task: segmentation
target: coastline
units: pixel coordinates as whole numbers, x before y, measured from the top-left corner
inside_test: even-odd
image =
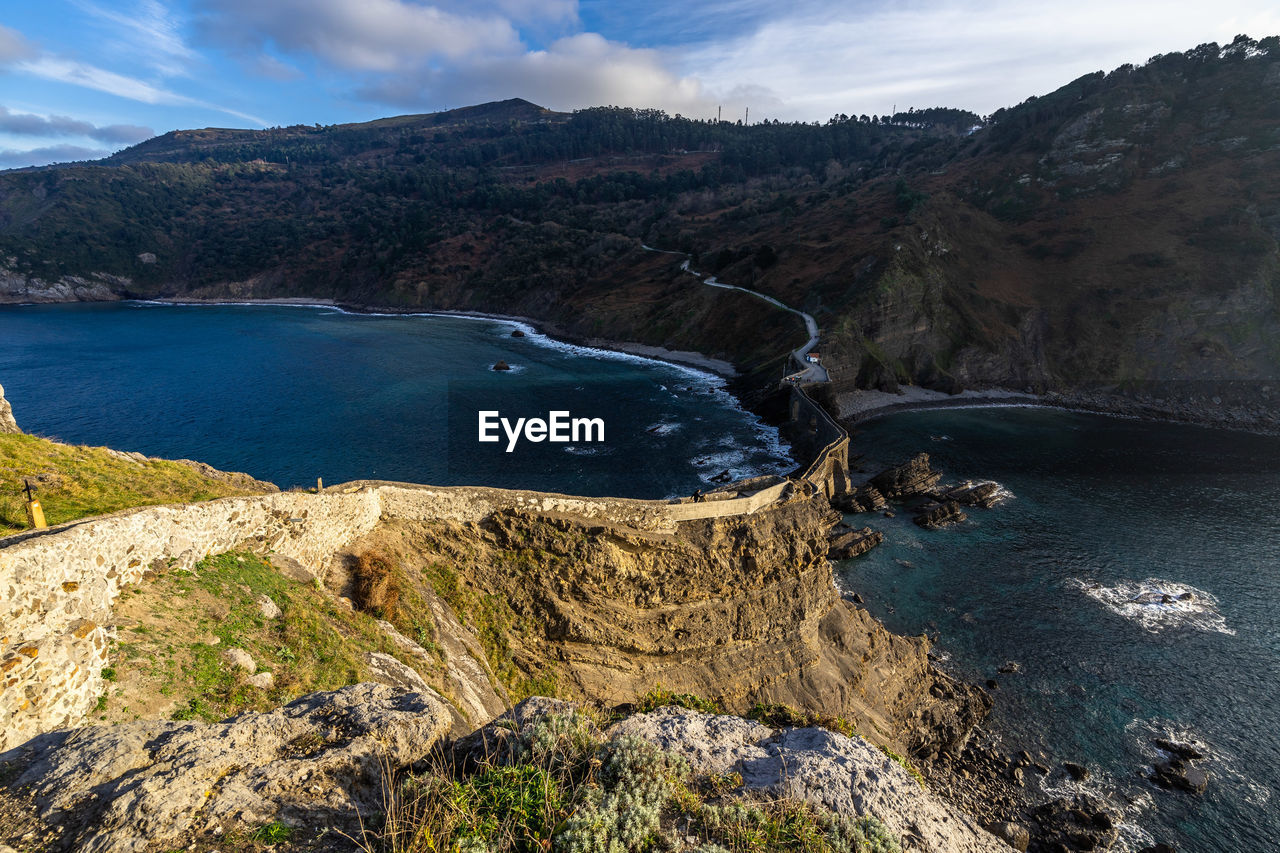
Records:
[[[280,297],[256,299],[200,299],[196,298],[131,300],[148,304],[181,306],[254,305],[333,308],[350,314],[451,317],[461,319],[488,320],[517,323],[538,334],[562,343],[597,350],[616,352],[697,370],[726,379],[737,378],[740,374],[732,363],[693,351],[671,350],[660,346],[598,338],[584,338],[570,334],[553,322],[517,315],[445,309],[423,310],[361,305],[329,299]]]
[[[1245,414],[1237,408],[1207,408],[1188,403],[1171,406],[1166,402],[1101,393],[1077,392],[1051,392],[1040,394],[996,388],[966,391],[953,395],[914,386],[905,386],[899,394],[863,389],[836,394],[837,418],[848,427],[890,414],[948,408],[993,408],[1010,407],[1047,408],[1159,423],[1179,424],[1262,435],[1280,435],[1280,412],[1257,411]]]

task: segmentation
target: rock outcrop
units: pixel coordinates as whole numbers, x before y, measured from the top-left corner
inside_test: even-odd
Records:
[[[912,519],[920,527],[932,530],[938,529],[965,521],[967,516],[955,500],[947,500],[941,503],[926,507]]]
[[[441,564],[451,565],[470,594],[510,603],[509,627],[503,637],[516,668],[530,677],[555,677],[559,690],[612,704],[630,703],[654,687],[721,699],[730,711],[744,712],[756,702],[776,702],[848,718],[900,751],[928,755],[960,749],[991,703],[980,689],[956,682],[930,665],[926,640],[895,636],[833,587],[828,559],[828,532],[836,516],[821,498],[790,500],[745,516],[681,522],[672,534],[559,512],[501,509],[474,523],[389,518],[351,547],[384,552],[411,576],[429,576]]]
[[[900,500],[922,494],[930,493],[938,484],[942,475],[930,468],[930,456],[926,453],[920,453],[904,464],[887,470],[870,479],[870,484],[887,500]]]
[[[609,730],[609,735],[629,734],[639,736],[686,758],[696,773],[741,773],[744,788],[796,799],[846,815],[874,815],[903,838],[905,847],[930,853],[1007,853],[1008,846],[919,784],[908,771],[867,741],[819,728],[772,729],[757,722],[729,716],[710,715],[681,708],[667,707],[626,719]]]
[[[9,433],[20,433],[21,431],[15,420],[10,403],[5,399],[3,386],[0,386],[0,434]]]
[[[354,832],[358,811],[366,815],[381,810],[382,767],[403,767],[424,758],[452,726],[446,702],[429,693],[406,693],[382,685],[358,684],[334,692],[311,694],[270,713],[241,715],[218,724],[148,721],[50,733],[0,756],[19,771],[2,795],[11,801],[27,796],[45,834],[39,849],[85,853],[128,853],[184,847],[195,836],[217,837],[234,828],[253,828],[275,820],[294,826],[325,825]]]
[[[839,526],[833,533],[830,543],[828,557],[833,560],[847,560],[863,554],[882,543],[884,538],[883,534],[868,527],[859,530],[845,527],[842,530]]]
[[[91,273],[87,277],[78,275],[65,275],[52,282],[0,266],[0,304],[27,303],[58,303],[84,301],[111,301],[121,299],[120,293],[128,289],[132,283],[128,278],[100,272]]]

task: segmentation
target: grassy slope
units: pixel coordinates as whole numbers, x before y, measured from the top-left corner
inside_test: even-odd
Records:
[[[227,553],[206,558],[191,572],[171,571],[126,589],[115,611],[119,634],[112,648],[107,689],[91,719],[109,722],[159,718],[220,720],[239,712],[271,710],[308,693],[371,680],[364,654],[379,651],[401,660],[443,693],[443,656],[437,654],[436,667],[399,649],[378,627],[373,616],[351,610],[332,595],[310,585],[289,579],[260,557],[247,553]],[[273,673],[274,687],[263,690],[248,684],[247,673],[230,665],[223,654],[232,647],[247,650],[261,671]],[[278,619],[263,618],[256,600],[266,594],[283,612]]]
[[[221,497],[262,493],[263,487],[253,487],[250,478],[226,480],[209,477],[182,463],[160,460],[140,462],[108,449],[67,445],[31,435],[0,434],[0,537],[28,529],[22,488],[24,480],[30,479],[50,525],[138,506],[202,501]]]

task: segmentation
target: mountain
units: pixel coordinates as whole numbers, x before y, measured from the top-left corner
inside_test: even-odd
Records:
[[[1240,408],[1274,419],[1280,393],[1280,38],[1241,38],[1087,76],[986,118],[944,107],[887,116],[837,116],[822,125],[696,121],[655,111],[601,107],[563,115],[517,100],[346,126],[172,132],[95,163],[0,174],[0,300],[129,296],[328,297],[354,304],[500,311],[536,317],[568,335],[644,341],[733,359],[762,386],[779,375],[778,353],[804,341],[793,317],[751,298],[694,286],[674,256],[646,252],[641,244],[691,253],[695,268],[776,296],[815,315],[823,332],[822,352],[839,389],[919,384],[942,389],[1000,386],[1083,395],[1130,395],[1191,409]]]

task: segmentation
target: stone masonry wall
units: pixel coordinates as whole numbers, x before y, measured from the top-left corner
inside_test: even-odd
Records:
[[[189,568],[205,556],[245,545],[259,551],[273,550],[323,571],[340,547],[374,527],[381,513],[377,492],[361,490],[344,494],[283,493],[259,497],[222,499],[201,504],[145,508],[13,537],[0,546],[0,753],[40,732],[76,723],[92,708],[103,687],[102,678],[112,609],[122,587],[136,582],[159,563]]]
[[[320,494],[293,492],[243,498],[227,498],[199,504],[143,508],[10,537],[0,542],[0,753],[39,733],[77,724],[95,703],[104,686],[100,673],[106,663],[112,610],[122,588],[160,566],[192,567],[205,556],[241,547],[261,552],[273,551],[300,561],[323,575],[337,551],[375,526],[381,517],[477,522],[499,509],[566,513],[652,532],[674,533],[680,521],[748,514],[795,494],[793,483],[784,481],[732,497],[693,503],[583,497],[478,487],[435,487],[364,480],[332,488]],[[847,485],[847,434],[797,388],[796,417],[812,425],[809,448],[801,450],[815,459],[803,477],[829,495]]]

